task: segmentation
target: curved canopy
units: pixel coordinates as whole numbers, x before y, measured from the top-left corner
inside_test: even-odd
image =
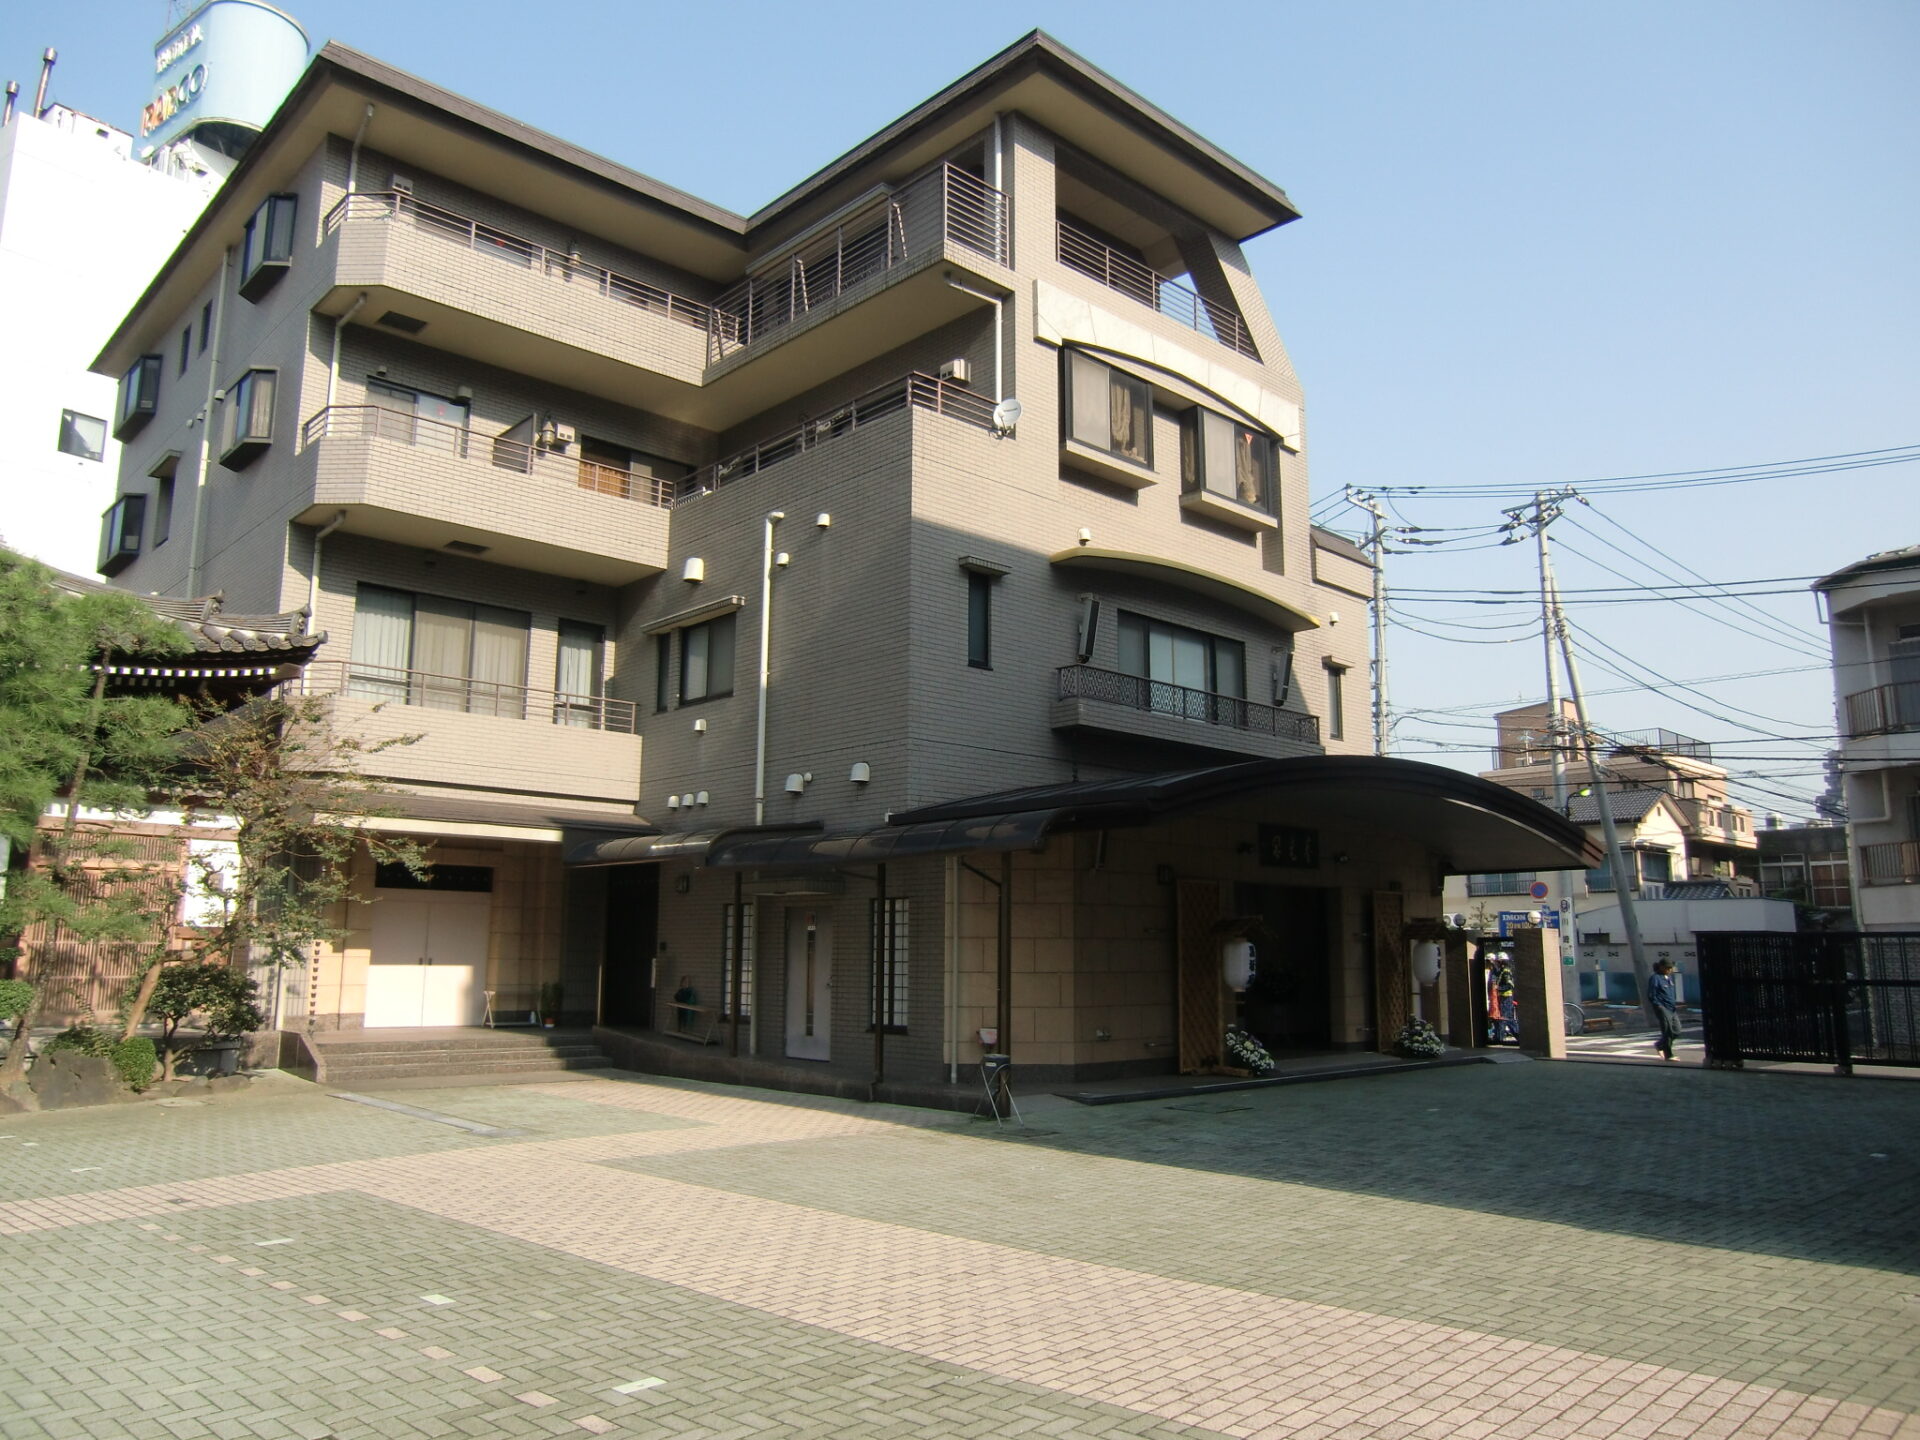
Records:
[[[1137,576],[1198,594],[1234,607],[1280,629],[1296,632],[1320,628],[1321,619],[1230,577],[1154,555],[1081,546],[1051,554],[1048,561],[1057,566],[1094,569]]]

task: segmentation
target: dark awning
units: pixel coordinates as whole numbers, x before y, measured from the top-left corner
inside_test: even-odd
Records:
[[[1061,814],[1056,810],[1036,810],[913,825],[891,825],[853,834],[733,834],[715,844],[707,855],[707,864],[719,868],[789,868],[882,862],[937,854],[1041,848]]]
[[[713,863],[709,852],[727,837],[754,839],[816,839],[822,827],[819,822],[771,827],[725,827],[702,831],[590,838],[568,846],[563,863],[576,867],[661,863],[678,860]]]

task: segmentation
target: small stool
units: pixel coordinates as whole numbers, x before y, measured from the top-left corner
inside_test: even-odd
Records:
[[[980,1065],[985,1102],[998,1125],[1004,1123],[1000,1100],[1004,1096],[1006,1111],[1024,1128],[1024,1121],[1019,1112],[1010,1087],[1011,1057],[1005,1054],[990,1053],[983,1055]]]

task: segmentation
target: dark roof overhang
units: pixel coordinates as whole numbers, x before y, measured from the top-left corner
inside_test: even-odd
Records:
[[[568,846],[563,857],[565,865],[580,868],[690,861],[697,864],[714,864],[714,851],[733,839],[817,839],[823,827],[817,820],[794,825],[718,828],[694,832],[632,833],[615,836],[586,836]]]

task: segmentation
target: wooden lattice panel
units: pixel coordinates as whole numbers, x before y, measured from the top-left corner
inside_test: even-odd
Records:
[[[1220,884],[1205,880],[1180,880],[1177,885],[1177,941],[1179,964],[1179,1067],[1181,1074],[1211,1069],[1221,1063],[1226,1020],[1223,977],[1215,926],[1222,914]]]
[[[1409,994],[1411,986],[1411,966],[1404,928],[1404,896],[1398,892],[1376,891],[1372,896],[1376,1027],[1376,1048],[1382,1052],[1391,1052],[1395,1041],[1409,1017]]]

